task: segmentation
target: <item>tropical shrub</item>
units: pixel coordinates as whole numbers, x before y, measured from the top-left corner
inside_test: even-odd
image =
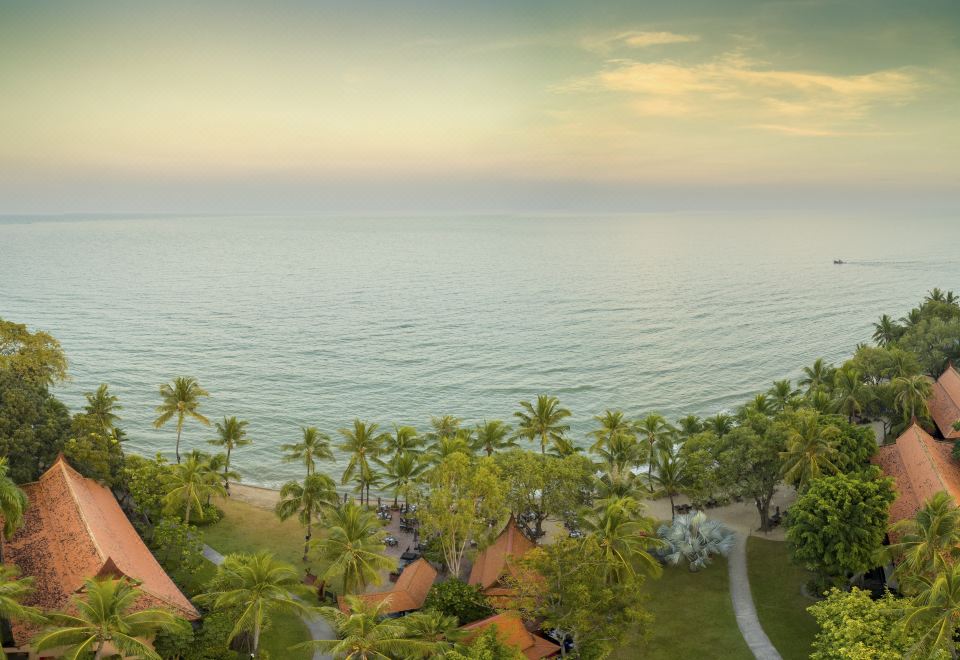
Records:
[[[718,555],[727,556],[732,548],[735,541],[734,532],[721,522],[708,519],[701,510],[691,514],[678,515],[672,524],[664,524],[658,530],[658,535],[668,546],[663,555],[666,562],[676,567],[683,559],[688,563],[689,570],[693,572],[699,571],[712,563],[712,557]]]
[[[493,614],[493,609],[486,597],[477,586],[468,584],[456,578],[452,578],[432,586],[424,603],[424,609],[432,609],[446,615],[455,616],[462,625],[484,618]]]

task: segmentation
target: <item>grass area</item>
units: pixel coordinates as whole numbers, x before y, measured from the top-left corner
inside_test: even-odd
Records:
[[[291,616],[275,616],[270,627],[263,634],[261,642],[262,649],[268,652],[270,658],[289,660],[308,660],[313,657],[313,651],[308,649],[301,649],[289,650],[289,647],[311,639],[309,630],[300,618]]]
[[[301,571],[307,567],[302,561],[304,536],[303,529],[295,517],[281,522],[273,512],[243,502],[228,498],[223,498],[216,501],[216,505],[225,513],[223,519],[214,524],[202,527],[205,543],[224,555],[238,552],[251,553],[266,549],[271,550],[278,559],[288,562]],[[314,526],[314,536],[319,532],[319,526]]]
[[[724,559],[720,558],[703,571],[692,573],[683,567],[665,567],[661,579],[649,579],[643,587],[650,597],[646,608],[655,616],[648,641],[629,641],[610,657],[620,660],[642,657],[648,660],[686,658],[723,658],[727,660],[749,660],[753,658],[738,629],[729,592],[728,565]]]
[[[814,602],[800,592],[801,585],[809,579],[810,575],[806,570],[791,563],[785,543],[751,536],[747,544],[747,565],[752,594],[760,622],[771,641],[785,660],[809,658],[811,644],[818,628],[814,619],[805,609]]]

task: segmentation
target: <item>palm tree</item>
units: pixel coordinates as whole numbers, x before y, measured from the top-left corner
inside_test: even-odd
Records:
[[[374,423],[367,423],[355,418],[352,429],[340,429],[339,433],[343,436],[344,440],[337,448],[351,456],[343,475],[341,483],[346,484],[352,479],[356,479],[362,504],[365,488],[366,490],[366,503],[369,504],[369,488],[375,478],[372,465],[381,453],[383,445],[389,436],[385,433],[377,433],[378,425]]]
[[[704,421],[697,415],[690,414],[678,419],[676,425],[682,438],[688,438],[703,431],[705,427]]]
[[[352,660],[386,660],[390,658],[434,657],[440,649],[436,640],[410,638],[410,630],[404,620],[386,617],[385,610],[389,604],[389,598],[375,603],[368,603],[354,596],[347,596],[346,600],[350,613],[345,613],[334,607],[321,607],[318,612],[331,623],[340,639],[332,640],[312,640],[298,645],[293,648],[313,648],[337,658]]]
[[[834,402],[830,395],[825,390],[818,389],[811,392],[806,395],[806,400],[809,407],[823,414],[832,412],[835,406]]]
[[[924,303],[935,302],[946,302],[946,297],[944,292],[938,287],[933,287],[927,294],[924,299]]]
[[[772,417],[777,411],[777,406],[771,398],[766,394],[761,393],[754,396],[754,399],[743,405],[739,411],[739,415],[742,419],[747,417],[751,414],[757,414],[766,417]]]
[[[633,575],[639,570],[645,570],[653,575],[659,575],[661,571],[660,563],[649,553],[647,549],[663,547],[664,543],[653,535],[653,521],[639,515],[639,505],[631,497],[604,503],[592,515],[584,518],[581,525],[586,533],[583,543],[590,553],[602,556],[608,570],[607,578],[612,584],[620,581],[624,575]]]
[[[177,434],[176,453],[177,463],[181,463],[179,450],[181,434],[186,418],[192,418],[206,426],[210,425],[209,420],[198,411],[201,397],[208,397],[209,393],[200,387],[196,379],[192,377],[178,377],[170,384],[160,385],[160,393],[163,403],[155,409],[159,414],[154,423],[154,427],[160,430],[170,419],[177,417]]]
[[[805,387],[808,394],[821,389],[829,389],[833,383],[833,374],[835,370],[831,365],[826,364],[823,358],[818,358],[811,367],[803,367],[804,377],[798,381],[798,385]]]
[[[799,394],[798,390],[793,389],[792,385],[789,379],[785,379],[774,382],[772,387],[767,393],[773,404],[775,411],[780,412],[794,405]]]
[[[56,613],[48,616],[57,625],[41,633],[31,644],[37,652],[62,647],[66,649],[60,657],[80,658],[92,653],[95,660],[105,657],[108,643],[123,655],[154,660],[161,658],[144,639],[159,631],[184,631],[189,629],[188,623],[164,609],[152,608],[130,611],[142,596],[142,592],[127,578],[113,579],[85,579],[83,591],[72,598],[77,614]]]
[[[675,516],[674,505],[674,497],[680,493],[691,481],[687,471],[686,460],[679,453],[662,446],[655,454],[653,461],[657,465],[652,477],[652,483],[657,486],[660,491],[668,496],[670,502],[672,520]]]
[[[929,379],[923,375],[915,375],[910,377],[899,376],[893,379],[892,383],[895,394],[894,399],[895,404],[902,412],[905,420],[916,418],[927,418],[929,414],[928,401],[932,394],[932,385]]]
[[[853,423],[853,418],[861,414],[871,397],[871,391],[864,383],[858,371],[852,367],[836,370],[834,377],[834,392],[835,408],[838,412],[847,415],[849,423]]]
[[[301,583],[299,573],[289,564],[276,560],[270,551],[262,551],[253,555],[227,555],[213,582],[215,589],[198,597],[198,602],[210,604],[216,610],[234,609],[238,612],[235,624],[228,637],[228,642],[245,632],[252,634],[252,657],[258,657],[261,632],[274,616],[302,615],[313,610],[297,597],[307,597],[312,593]]]
[[[731,415],[721,412],[704,420],[704,427],[712,432],[719,438],[721,438],[732,430],[735,425],[735,420]]]
[[[515,440],[510,435],[511,427],[500,420],[496,420],[488,421],[484,420],[483,424],[478,424],[475,432],[474,449],[477,451],[484,451],[487,456],[492,456],[493,453],[517,447]]]
[[[412,453],[405,453],[386,465],[388,480],[384,486],[393,491],[395,496],[394,507],[398,507],[398,500],[401,493],[407,493],[410,485],[422,475],[429,466],[420,456]],[[406,504],[409,498],[405,497]]]
[[[542,456],[546,454],[547,445],[562,437],[569,430],[569,426],[561,423],[566,418],[571,416],[571,412],[561,406],[557,397],[545,395],[539,395],[535,406],[528,401],[520,401],[521,410],[513,414],[519,421],[516,436],[525,438],[532,441],[540,438]]]
[[[385,553],[383,543],[378,532],[381,528],[380,522],[373,513],[353,503],[349,502],[326,512],[324,522],[327,528],[326,537],[313,541],[313,549],[318,557],[327,567],[322,576],[327,584],[339,579],[344,594],[361,593],[369,583],[380,584],[380,571],[396,568],[396,561]]]
[[[416,612],[403,617],[402,621],[407,638],[432,643],[432,648],[418,655],[423,658],[436,657],[442,657],[446,653],[453,650],[457,644],[465,640],[467,633],[459,628],[459,623],[456,616],[447,615],[435,610],[428,609]],[[411,655],[417,655],[411,651]]]
[[[612,440],[620,436],[626,436],[635,437],[633,423],[627,419],[622,411],[607,409],[602,415],[594,416],[594,420],[598,423],[599,427],[587,434],[595,440],[589,451],[595,451],[609,446]]]
[[[635,426],[637,434],[644,439],[646,443],[645,452],[648,459],[648,485],[652,491],[652,466],[656,449],[667,442],[672,442],[675,430],[660,413],[650,413],[638,421]]]
[[[567,457],[584,451],[582,447],[576,446],[568,437],[560,437],[554,441],[553,446],[547,455],[562,459]]]
[[[603,447],[594,451],[599,457],[609,473],[616,475],[627,473],[634,467],[640,463],[643,458],[643,452],[634,435],[619,434],[612,437],[610,441]]]
[[[782,469],[785,480],[796,485],[801,491],[813,480],[825,473],[838,473],[839,469],[833,461],[838,453],[834,443],[839,434],[837,427],[831,424],[821,425],[820,414],[812,410],[803,410],[797,414],[793,423],[788,429],[786,440],[786,451],[780,453],[783,464]]]
[[[422,452],[422,446],[424,443],[424,439],[418,435],[417,430],[411,426],[398,426],[394,425],[394,435],[388,435],[385,440],[384,453],[391,455],[390,462],[397,460],[401,456],[407,454],[418,454]]]
[[[884,314],[874,326],[874,332],[872,337],[878,346],[885,347],[894,343],[899,337],[901,333],[901,329],[889,315]]]
[[[676,566],[682,558],[687,560],[690,572],[695,572],[704,568],[711,563],[711,556],[718,555],[727,556],[734,546],[735,535],[727,526],[717,520],[709,520],[701,510],[691,514],[684,514],[674,519],[671,525],[662,525],[658,530],[658,536],[668,544],[668,551],[665,556],[667,563]]]
[[[285,444],[280,447],[287,454],[283,457],[285,462],[302,462],[306,468],[307,477],[314,473],[316,459],[334,459],[330,446],[331,438],[314,427],[301,427],[302,435],[301,443]]]
[[[275,512],[281,520],[286,520],[295,515],[305,528],[305,537],[303,561],[307,562],[310,542],[312,537],[312,523],[328,507],[336,507],[339,503],[339,498],[334,481],[324,474],[314,474],[306,477],[302,485],[295,481],[290,481],[283,485],[280,491],[280,499],[275,507]]]
[[[24,605],[22,601],[34,591],[34,577],[21,577],[19,569],[11,565],[0,564],[0,617],[8,621],[16,620],[34,623],[42,623],[46,620],[39,609],[31,606]],[[0,649],[0,658],[4,658],[2,649]]]
[[[119,420],[119,416],[114,411],[122,409],[122,406],[118,404],[118,397],[109,393],[107,384],[101,384],[95,392],[88,392],[84,394],[87,401],[85,408],[85,413],[94,419],[105,434],[114,428],[115,422]]]
[[[473,456],[473,445],[467,435],[461,431],[452,436],[439,437],[431,446],[424,456],[425,460],[433,465],[437,465],[450,455],[458,452],[469,456]]]
[[[237,482],[241,481],[241,475],[236,471],[227,469],[227,456],[224,452],[219,452],[211,456],[198,452],[202,460],[206,461],[208,469],[218,474],[219,481],[227,492],[230,481]],[[208,493],[207,499],[208,504],[213,494],[213,493]]]
[[[8,457],[2,456],[0,460],[0,515],[3,519],[3,533],[6,539],[10,539],[23,523],[23,515],[28,505],[28,499],[26,495],[8,475],[9,469]]]
[[[914,308],[906,315],[898,320],[902,323],[906,330],[912,328],[920,323],[924,319],[921,310]]]
[[[174,466],[167,477],[169,490],[164,498],[164,504],[168,511],[175,512],[184,511],[184,524],[189,524],[191,515],[195,511],[203,519],[203,503],[213,495],[226,495],[226,490],[221,483],[219,474],[210,468],[209,463],[203,460],[202,454],[192,452],[184,463]]]
[[[428,434],[428,438],[433,441],[446,437],[452,437],[460,429],[461,419],[451,415],[446,415],[438,417],[431,417],[430,423],[433,430]]]
[[[950,495],[944,491],[939,491],[923,504],[913,518],[905,518],[892,525],[890,530],[898,541],[888,546],[888,552],[894,558],[899,560],[896,567],[901,580],[906,576],[924,574],[931,575],[936,572],[938,566],[954,564],[960,556],[960,511]]]
[[[954,657],[956,646],[955,636],[960,620],[960,564],[942,565],[934,574],[913,576],[908,581],[908,590],[916,594],[902,621],[907,628],[919,630],[921,634],[918,644],[919,652],[915,657],[934,657],[936,651],[945,651],[948,657]]]
[[[248,445],[253,441],[246,436],[246,429],[248,422],[244,420],[239,420],[234,416],[228,418],[224,416],[222,423],[218,421],[215,426],[218,434],[218,438],[209,440],[209,444],[226,448],[226,458],[223,469],[225,488],[229,496],[229,480],[225,477],[230,471],[230,462],[232,449]]]

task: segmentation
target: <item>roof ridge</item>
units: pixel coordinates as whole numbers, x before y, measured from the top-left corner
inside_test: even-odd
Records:
[[[87,519],[79,502],[75,485],[70,475],[67,471],[68,467],[72,472],[76,472],[67,462],[61,453],[55,463],[45,474],[41,476],[41,480],[55,468],[59,466],[68,490],[71,495],[71,499],[80,519],[87,531],[87,535],[90,539],[101,561],[104,562],[109,558],[102,548],[96,535],[90,523]],[[79,476],[83,476],[76,473]]]
[[[950,490],[944,481],[940,470],[938,462],[931,452],[923,436],[928,435],[918,426],[914,424],[917,440],[920,445],[925,456],[933,468],[937,480],[941,487],[939,490],[950,492]]]

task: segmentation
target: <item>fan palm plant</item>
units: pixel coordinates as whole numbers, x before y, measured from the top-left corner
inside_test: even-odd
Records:
[[[28,505],[28,499],[26,495],[8,475],[9,471],[8,457],[2,456],[0,460],[0,515],[3,519],[3,533],[6,539],[10,539],[23,523],[23,515]]]
[[[285,452],[284,462],[302,462],[306,469],[307,477],[314,473],[316,460],[321,459],[332,460],[333,456],[330,446],[331,438],[314,427],[302,427],[302,441],[295,443],[282,445],[281,449]]]
[[[235,624],[228,636],[228,643],[242,633],[249,633],[252,637],[252,658],[258,657],[261,633],[275,616],[300,615],[313,612],[314,608],[308,606],[297,596],[308,597],[312,592],[301,583],[298,572],[289,564],[276,560],[270,552],[263,551],[253,555],[228,555],[218,570],[217,576],[212,580],[213,590],[199,596],[196,600],[217,610],[230,610],[236,612]]]
[[[282,521],[296,516],[305,529],[305,536],[303,562],[307,562],[310,542],[312,538],[312,526],[314,521],[328,508],[336,507],[339,503],[339,497],[336,491],[336,485],[328,476],[321,474],[313,474],[306,477],[302,485],[295,481],[290,481],[283,485],[280,491],[280,499],[275,507],[275,512]]]
[[[163,501],[166,509],[171,512],[183,513],[185,523],[189,524],[192,512],[196,512],[201,519],[204,517],[203,504],[213,495],[226,495],[226,491],[220,480],[220,475],[212,469],[199,453],[189,454],[186,461],[173,467],[167,477],[167,485],[169,489]]]
[[[339,581],[343,594],[361,593],[369,583],[379,584],[381,571],[395,568],[397,562],[387,555],[379,532],[381,528],[380,522],[372,513],[351,502],[327,511],[324,517],[327,533],[323,539],[313,541],[312,550],[326,567],[321,577],[328,583]]]
[[[63,647],[62,657],[69,658],[88,657],[92,653],[95,660],[105,657],[109,645],[126,656],[156,660],[161,658],[144,639],[159,631],[184,631],[189,629],[189,624],[164,609],[152,608],[131,611],[143,593],[126,578],[116,579],[89,579],[85,581],[83,591],[72,598],[77,614],[54,613],[48,616],[54,626],[38,635],[31,644],[36,652]]]
[[[378,433],[378,425],[374,423],[367,423],[355,418],[352,429],[340,429],[339,433],[345,439],[337,446],[340,450],[348,454],[350,458],[343,475],[341,484],[345,484],[352,480],[357,480],[361,503],[366,490],[366,503],[369,504],[369,489],[375,478],[373,467],[375,461],[379,456],[389,435],[385,433]]]
[[[716,555],[727,556],[733,547],[735,540],[734,532],[718,521],[708,520],[704,512],[698,511],[692,514],[678,515],[670,525],[662,525],[658,530],[658,537],[664,541],[668,549],[665,558],[668,563],[675,566],[684,558],[688,563],[689,570],[693,572],[699,571],[711,563],[711,558]]]
[[[481,424],[477,425],[474,436],[474,450],[485,452],[487,456],[491,456],[496,452],[518,447],[515,441],[510,435],[511,427],[500,420],[485,421]]]
[[[225,448],[226,454],[223,467],[224,483],[227,492],[229,496],[229,480],[227,476],[230,472],[230,463],[232,450],[249,444],[253,441],[247,437],[246,428],[249,423],[245,420],[239,420],[234,416],[228,418],[225,416],[222,422],[217,422],[215,426],[218,434],[218,438],[207,441],[212,445]]]
[[[200,387],[196,379],[192,377],[177,377],[172,383],[160,385],[161,405],[156,408],[158,415],[154,422],[154,427],[159,430],[169,421],[175,417],[177,431],[176,452],[177,464],[181,461],[179,450],[182,430],[186,419],[193,419],[206,426],[210,425],[209,420],[199,412],[200,402],[201,397],[208,397],[209,393]]]
[[[539,395],[535,405],[528,401],[520,401],[522,410],[515,412],[514,416],[519,420],[516,437],[522,437],[532,441],[539,439],[542,456],[546,454],[547,445],[564,436],[569,430],[569,425],[563,424],[563,420],[571,416],[571,412],[565,408],[561,407],[557,397],[545,395]]]
[[[87,402],[85,413],[90,417],[95,419],[101,430],[105,434],[112,430],[120,417],[114,412],[123,408],[118,402],[118,397],[109,393],[108,384],[101,384],[95,392],[88,392],[84,394]]]

